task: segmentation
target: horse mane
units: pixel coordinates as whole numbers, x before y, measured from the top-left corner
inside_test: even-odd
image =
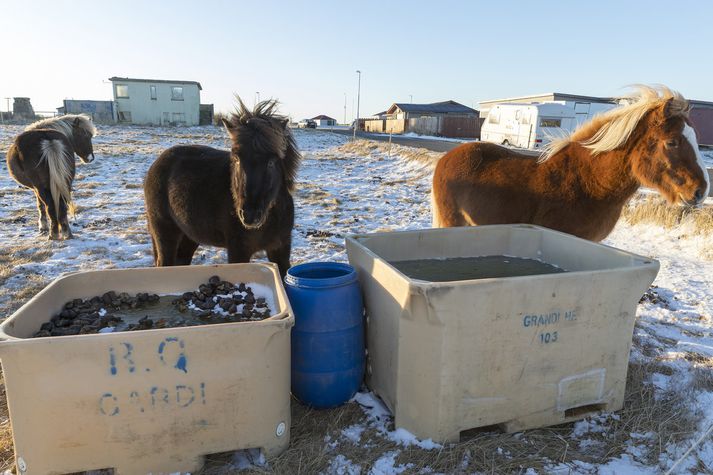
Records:
[[[89,133],[90,133],[92,137],[96,135],[97,131],[92,121],[91,117],[85,114],[68,114],[62,116],[45,119],[32,123],[25,128],[25,131],[40,129],[51,129],[61,133],[71,139],[73,124],[76,119],[79,119],[79,126]]]
[[[631,94],[618,98],[618,102],[622,105],[604,113],[597,115],[591,120],[584,123],[570,134],[552,141],[544,147],[544,152],[539,161],[546,161],[571,143],[578,143],[590,150],[592,155],[596,155],[616,149],[628,141],[637,126],[647,113],[670,100],[669,113],[673,116],[680,116],[687,117],[690,108],[687,100],[679,93],[661,85],[657,86],[635,85]]]
[[[289,119],[282,115],[277,114],[278,101],[272,99],[259,102],[251,111],[240,98],[236,96],[237,103],[236,111],[232,113],[227,126],[229,134],[234,142],[238,144],[238,148],[248,148],[259,153],[279,156],[282,162],[288,188],[293,188],[298,166],[301,159],[293,134],[287,126]]]

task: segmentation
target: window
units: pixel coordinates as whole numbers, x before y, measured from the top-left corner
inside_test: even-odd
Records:
[[[184,100],[183,93],[183,87],[173,87],[171,88],[172,94],[172,100],[182,101]]]
[[[541,118],[540,121],[540,127],[561,127],[561,119],[549,118]]]
[[[131,112],[129,111],[119,111],[118,114],[118,118],[120,122],[131,122]]]
[[[157,90],[155,85],[150,85],[150,96],[151,100],[157,100]]]
[[[186,121],[185,120],[185,113],[172,113],[172,123],[176,124],[177,125],[185,125]]]
[[[497,124],[499,124],[500,120],[500,111],[498,110],[494,110],[489,113],[488,118],[488,123]]]
[[[119,98],[129,98],[128,87],[127,85],[116,85],[116,97]]]

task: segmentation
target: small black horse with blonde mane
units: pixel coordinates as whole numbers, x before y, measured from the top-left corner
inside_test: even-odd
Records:
[[[75,175],[75,152],[85,164],[91,162],[94,158],[93,148],[91,139],[97,133],[90,117],[85,115],[66,115],[36,122],[30,125],[15,140],[8,151],[6,159],[10,175],[20,184],[35,191],[39,216],[39,229],[41,234],[49,232],[49,239],[60,239],[60,228],[62,237],[67,239],[72,237],[67,217],[67,211],[74,212],[71,194],[72,183]],[[49,229],[47,222],[48,214],[50,222]]]
[[[281,274],[285,274],[290,265],[291,235],[294,222],[294,206],[291,194],[300,157],[286,118],[275,113],[277,101],[261,101],[251,112],[238,97],[238,108],[229,120],[222,120],[232,143],[230,152],[199,145],[175,146],[163,152],[149,169],[144,185],[148,225],[152,240],[155,266],[189,265],[199,244],[227,248],[229,263],[248,262],[254,253],[265,249],[269,260],[278,264]]]

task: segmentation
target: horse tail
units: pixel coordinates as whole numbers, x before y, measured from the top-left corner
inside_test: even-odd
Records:
[[[60,199],[64,200],[69,213],[73,216],[75,215],[75,206],[72,200],[71,192],[72,170],[70,164],[73,157],[66,149],[62,141],[58,140],[44,140],[41,145],[41,159],[47,162],[50,179],[50,191],[54,202],[56,215],[59,216]]]

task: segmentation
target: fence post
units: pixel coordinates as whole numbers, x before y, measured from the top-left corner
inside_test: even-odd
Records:
[[[391,156],[392,138],[393,127],[392,127],[389,132],[389,142],[388,157],[390,160]]]

